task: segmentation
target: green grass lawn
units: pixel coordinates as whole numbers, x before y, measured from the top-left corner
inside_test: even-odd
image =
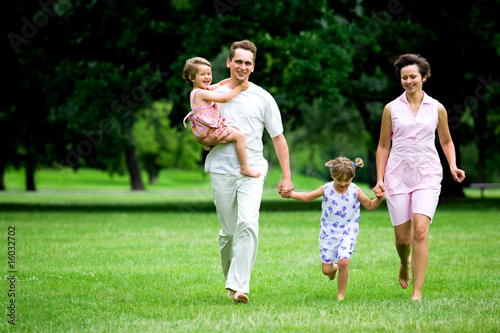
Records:
[[[5,278],[0,286],[0,302],[5,315],[0,318],[0,331],[37,332],[219,332],[232,331],[257,332],[321,332],[331,330],[342,332],[497,332],[500,325],[500,242],[500,200],[495,198],[462,200],[439,205],[429,236],[430,257],[422,303],[411,302],[411,288],[402,291],[397,281],[398,265],[393,233],[384,203],[376,212],[362,211],[359,241],[351,262],[346,298],[343,302],[336,301],[337,285],[322,274],[318,251],[319,213],[320,201],[304,203],[280,199],[272,189],[264,197],[260,221],[259,253],[252,277],[250,303],[234,305],[226,296],[218,251],[218,222],[208,188],[200,187],[190,192],[182,192],[181,186],[173,186],[178,192],[170,192],[165,185],[162,190],[133,193],[125,188],[112,189],[105,184],[81,191],[72,191],[68,181],[67,190],[44,187],[37,193],[27,193],[14,188],[0,195],[0,231],[3,235],[3,272],[8,272],[8,226],[16,227],[15,264],[17,278],[15,282],[16,326],[8,324],[9,289],[12,283]],[[316,188],[315,181],[304,180],[303,187]]]

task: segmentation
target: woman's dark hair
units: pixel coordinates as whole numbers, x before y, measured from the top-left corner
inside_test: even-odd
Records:
[[[396,71],[397,76],[401,78],[401,69],[406,66],[416,64],[419,68],[419,72],[424,79],[424,76],[427,80],[431,75],[431,69],[429,64],[426,59],[417,54],[405,54],[400,56],[394,64]]]

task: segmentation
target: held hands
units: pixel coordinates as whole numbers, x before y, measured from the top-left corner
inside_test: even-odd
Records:
[[[378,199],[382,199],[385,195],[385,186],[383,182],[377,182],[376,186],[373,188],[373,192],[374,192],[377,198]]]
[[[278,193],[282,196],[280,197],[288,199],[292,197],[292,192],[294,188],[293,184],[290,179],[282,179],[278,185]]]
[[[377,186],[373,188],[373,192],[374,192],[377,198],[378,199],[382,200],[385,195],[385,191],[382,191],[380,187],[378,186]]]

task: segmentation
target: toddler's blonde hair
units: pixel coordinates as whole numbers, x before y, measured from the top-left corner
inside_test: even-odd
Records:
[[[192,84],[198,70],[198,66],[200,65],[204,65],[209,66],[211,69],[212,67],[211,63],[207,60],[203,58],[199,57],[193,57],[195,58],[188,59],[185,64],[183,71],[183,77],[188,83]]]

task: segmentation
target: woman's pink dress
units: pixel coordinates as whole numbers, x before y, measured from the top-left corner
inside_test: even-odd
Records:
[[[438,116],[438,102],[424,93],[424,97],[418,113],[414,115],[407,100],[406,92],[393,101],[391,107],[392,129],[392,146],[386,166],[384,181],[387,195],[409,193],[421,189],[441,189],[442,168],[435,144],[435,133],[439,121]]]

